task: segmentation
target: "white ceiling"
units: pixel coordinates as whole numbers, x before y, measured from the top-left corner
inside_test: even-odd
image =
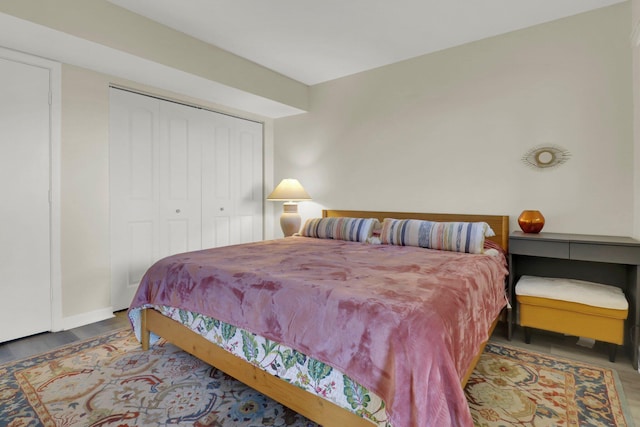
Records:
[[[623,0],[345,0],[109,0],[110,2],[243,57],[306,84],[311,85],[477,40],[618,3]]]

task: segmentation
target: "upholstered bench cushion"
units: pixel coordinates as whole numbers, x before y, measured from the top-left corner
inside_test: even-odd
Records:
[[[607,308],[617,310],[628,310],[628,303],[621,289],[617,287],[603,284],[571,279],[551,278],[531,276],[522,276],[517,283],[516,288],[516,295],[528,296],[558,300],[577,303],[596,307]]]

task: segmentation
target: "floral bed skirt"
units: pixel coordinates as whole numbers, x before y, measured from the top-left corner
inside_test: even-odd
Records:
[[[338,370],[280,343],[274,342],[255,334],[201,314],[166,306],[150,307],[185,326],[231,353],[269,373],[293,384],[313,394],[326,399],[368,420],[380,427],[391,427],[382,399]],[[133,309],[129,313],[139,339],[140,309]]]

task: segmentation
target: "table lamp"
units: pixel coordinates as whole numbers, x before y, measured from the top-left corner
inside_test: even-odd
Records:
[[[280,218],[280,224],[285,237],[291,236],[300,230],[301,222],[301,218],[298,212],[298,208],[297,201],[310,200],[312,199],[304,189],[297,179],[283,179],[266,199],[272,201],[284,201],[283,212]]]

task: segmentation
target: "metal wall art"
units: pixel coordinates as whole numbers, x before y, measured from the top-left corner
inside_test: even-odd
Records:
[[[535,169],[552,169],[564,163],[569,159],[571,155],[568,150],[556,145],[545,145],[541,146],[538,146],[531,149],[520,159],[528,166]]]

